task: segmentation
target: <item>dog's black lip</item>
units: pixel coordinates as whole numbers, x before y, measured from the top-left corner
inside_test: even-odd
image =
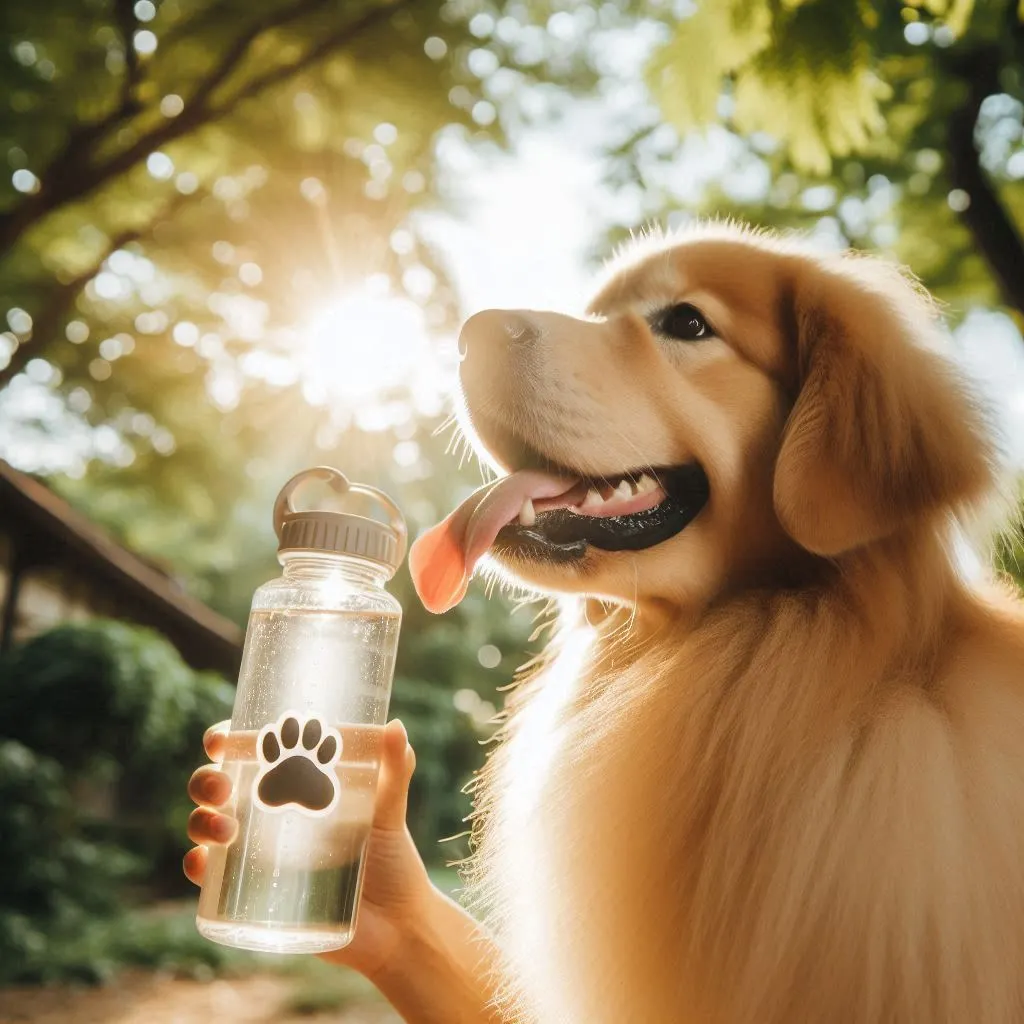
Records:
[[[558,563],[576,562],[584,558],[589,547],[607,551],[639,551],[660,544],[681,532],[700,514],[711,496],[708,477],[698,462],[690,462],[674,467],[646,470],[655,476],[666,491],[666,498],[653,508],[623,516],[593,517],[562,509],[539,513],[534,525],[527,527],[517,523],[509,524],[500,531],[494,545],[494,553]],[[565,475],[579,477],[579,473],[558,467]],[[632,471],[618,476],[636,476],[642,471]]]
[[[627,516],[613,517],[589,517],[563,509],[540,513],[534,525],[527,528],[517,523],[509,524],[498,533],[492,549],[495,554],[536,561],[566,563],[582,561],[591,547],[607,551],[640,550],[662,542],[679,533],[704,509],[710,497],[709,481],[699,462],[695,461],[660,469],[652,466],[638,467],[631,470],[612,469],[605,473],[585,472],[564,465],[546,455],[510,428],[485,416],[474,415],[470,410],[470,417],[479,436],[492,456],[508,471],[535,470],[554,475],[593,483],[625,477],[636,481],[644,472],[657,480],[666,490],[667,498],[654,508]]]

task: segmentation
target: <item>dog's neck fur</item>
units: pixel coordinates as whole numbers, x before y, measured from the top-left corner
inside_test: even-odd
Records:
[[[736,589],[702,608],[668,611],[664,605],[607,612],[565,629],[561,644],[572,665],[555,660],[515,698],[507,739],[487,765],[479,808],[485,819],[478,868],[525,987],[523,1019],[559,1021],[641,1019],[615,988],[624,955],[630,963],[630,989],[652,992],[644,1020],[677,1020],[674,1007],[732,1000],[738,1020],[755,1020],[769,993],[758,990],[756,978],[776,978],[810,954],[816,907],[793,908],[797,895],[779,896],[779,878],[753,876],[754,868],[783,872],[796,844],[827,847],[827,828],[843,829],[832,789],[822,788],[816,819],[806,818],[808,781],[825,776],[835,787],[856,764],[858,747],[881,701],[929,700],[941,652],[969,616],[970,598],[942,529],[935,526],[885,540],[820,568],[815,581],[799,587]],[[735,929],[793,913],[783,953],[771,931],[737,947],[767,959],[756,968],[736,961]],[[716,991],[716,979],[752,978],[751,988],[731,993]],[[524,850],[523,830],[537,858],[527,866],[512,862],[509,850]],[[636,816],[654,803],[672,812],[661,823]],[[815,1018],[805,991],[792,1019]],[[591,862],[582,875],[566,856],[570,849]],[[677,983],[665,986],[666,957],[680,969]],[[640,863],[652,877],[633,877],[632,865]],[[887,996],[849,992],[850,1000]],[[602,975],[609,978],[607,991],[593,984]],[[544,992],[544,1003],[531,1002],[531,992]],[[573,844],[557,841],[557,835],[574,835]],[[553,919],[536,920],[541,907]]]
[[[636,608],[610,607],[586,600],[575,626],[583,622],[593,630],[595,663],[603,666],[594,676],[624,671],[656,647],[661,658],[665,649],[656,642],[670,632],[674,649],[694,642],[714,627],[719,618],[740,608],[756,609],[764,627],[747,638],[753,646],[770,637],[775,619],[788,617],[798,608],[808,633],[817,633],[822,618],[831,620],[828,613],[841,606],[843,624],[857,623],[859,638],[872,635],[871,654],[884,660],[878,671],[900,667],[925,671],[934,651],[938,624],[955,612],[968,593],[958,565],[950,533],[940,524],[902,533],[834,560],[814,559],[795,579],[790,565],[785,582],[766,569],[757,576],[748,576],[700,606],[676,606],[662,599]],[[874,674],[862,661],[866,675]]]

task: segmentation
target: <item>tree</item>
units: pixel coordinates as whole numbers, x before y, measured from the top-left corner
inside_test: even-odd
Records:
[[[413,0],[351,4],[328,0],[221,0],[192,4],[113,1],[93,4],[7,5],[2,16],[5,57],[0,76],[9,103],[0,117],[0,141],[15,174],[0,185],[0,296],[11,330],[0,338],[1,386],[27,367],[31,381],[57,394],[86,428],[103,427],[101,459],[90,467],[95,502],[110,502],[110,484],[164,522],[164,546],[178,544],[186,568],[209,556],[216,526],[245,488],[247,466],[274,418],[314,418],[304,410],[293,362],[303,313],[353,276],[384,272],[400,282],[404,271],[432,264],[412,235],[397,253],[387,240],[428,190],[433,133],[447,123],[473,124],[468,109],[450,104],[447,92],[463,78],[455,62],[436,59],[469,35],[464,23],[443,23],[435,5]],[[451,303],[442,281],[430,297],[444,316]],[[263,360],[245,360],[258,347]]]
[[[0,336],[0,387],[47,389],[68,413],[54,428],[64,438],[75,420],[95,440],[61,489],[134,545],[194,580],[205,572],[223,577],[252,534],[237,529],[237,505],[266,499],[253,474],[279,482],[332,432],[339,410],[310,404],[305,337],[311,312],[367,279],[383,281],[393,295],[412,294],[431,330],[451,322],[456,304],[439,261],[418,237],[409,213],[435,200],[434,141],[442,129],[501,140],[495,109],[499,91],[511,106],[524,82],[556,76],[548,53],[518,62],[516,33],[492,33],[497,17],[483,4],[440,5],[421,0],[161,0],[96,0],[88,5],[61,0],[47,6],[8,5],[0,15],[0,86],[10,101],[0,115],[0,143],[14,174],[0,183],[0,302],[11,328]],[[572,78],[581,63],[563,60],[557,74]]]
[[[131,881],[163,890],[180,882],[180,859],[187,846],[185,825],[190,809],[185,786],[199,751],[205,726],[227,715],[233,695],[231,687],[216,675],[191,671],[168,641],[150,631],[114,622],[64,625],[10,650],[0,660],[0,777],[0,814],[5,838],[0,871],[0,976],[8,980],[46,970],[46,955],[53,940],[82,936],[91,923],[117,913]]]
[[[732,170],[710,186],[692,207],[738,214],[762,223],[817,228],[844,244],[890,251],[910,265],[934,291],[961,307],[970,302],[1001,305],[1024,317],[1024,152],[1020,141],[1024,108],[1024,11],[1016,0],[909,0],[902,4],[874,4],[856,0],[806,0],[787,4],[768,0],[725,0],[700,4],[692,15],[667,28],[667,42],[652,56],[647,75],[665,117],[681,131],[714,125],[718,146],[733,153]],[[672,138],[650,123],[619,152],[618,175],[655,183],[674,156]],[[685,205],[668,191],[654,187],[650,208]]]
[[[316,205],[344,204],[339,213],[379,221],[381,230],[397,223],[423,188],[431,133],[442,124],[469,117],[446,102],[452,75],[423,51],[423,40],[441,26],[435,9],[417,0],[387,0],[355,6],[330,0],[279,0],[254,4],[229,0],[189,6],[117,0],[104,4],[66,3],[39,13],[24,4],[4,13],[11,56],[4,69],[11,112],[0,130],[16,172],[0,194],[0,251],[7,254],[2,276],[13,305],[29,313],[7,370],[7,380],[33,355],[47,357],[61,340],[63,318],[109,257],[128,245],[159,252],[159,269],[175,277],[191,269],[208,295],[239,264],[226,252],[267,256],[267,234],[286,250],[300,242],[296,228],[317,239]],[[124,295],[109,282],[91,295],[101,320]],[[385,144],[373,142],[372,131],[383,123]],[[367,167],[375,159],[383,162],[372,180]],[[210,249],[216,240],[224,240],[218,261]],[[387,84],[380,86],[386,58]]]

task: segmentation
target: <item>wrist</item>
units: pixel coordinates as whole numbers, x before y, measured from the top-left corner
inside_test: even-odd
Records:
[[[369,978],[409,1024],[482,1024],[502,1019],[492,1003],[499,986],[500,965],[496,947],[483,928],[465,910],[432,885],[424,898],[419,912],[405,923],[393,953]]]

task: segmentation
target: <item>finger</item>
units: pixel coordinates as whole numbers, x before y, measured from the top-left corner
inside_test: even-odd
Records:
[[[188,823],[187,833],[190,840],[200,845],[208,843],[225,844],[231,841],[235,834],[237,824],[234,819],[208,808],[201,807],[191,813]]]
[[[415,768],[415,754],[410,744],[403,724],[398,720],[393,720],[384,730],[381,746],[381,765],[374,821],[374,827],[387,830],[401,829],[405,827],[409,784]]]
[[[187,878],[196,885],[201,886],[205,874],[208,855],[207,846],[200,845],[192,848],[183,856],[183,871]]]
[[[226,803],[230,796],[231,790],[231,779],[215,765],[205,765],[196,770],[191,777],[188,784],[188,793],[193,802],[202,806],[217,807]]]
[[[203,740],[204,748],[211,761],[218,762],[223,759],[226,740],[230,729],[230,721],[225,720],[208,728],[204,734]]]

